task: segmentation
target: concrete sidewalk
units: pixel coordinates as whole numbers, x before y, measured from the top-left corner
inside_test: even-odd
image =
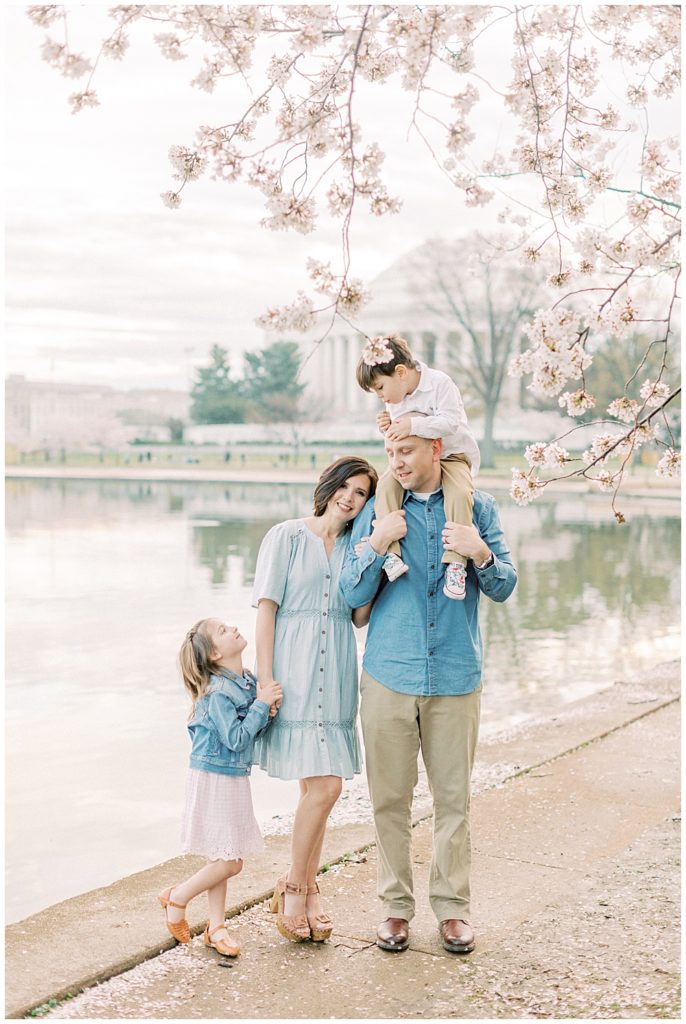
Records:
[[[263,899],[288,859],[286,839],[270,839],[265,856],[251,862],[230,890],[231,913],[244,950],[238,962],[224,961],[195,938],[188,947],[171,947],[153,894],[191,869],[193,858],[180,858],[34,916],[7,929],[7,1017],[18,1017],[52,998],[60,999],[100,979],[112,978],[52,1009],[48,1016],[88,1018],[299,1018],[584,1017],[679,1017],[678,988],[679,956],[679,664],[671,663],[642,685],[622,684],[563,709],[554,721],[522,729],[480,748],[476,775],[483,780],[473,800],[473,903],[478,945],[471,957],[454,957],[442,950],[426,898],[431,850],[431,822],[425,818],[416,824],[414,848],[417,908],[408,952],[387,955],[376,948],[375,848],[369,823],[332,830],[325,853],[327,862],[349,855],[321,877],[326,906],[337,922],[333,939],[324,945],[290,943],[279,936]],[[201,897],[189,917],[196,933],[202,926],[205,904]]]

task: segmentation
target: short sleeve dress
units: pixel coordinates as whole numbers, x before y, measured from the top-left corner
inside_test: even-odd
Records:
[[[258,555],[252,602],[256,608],[260,599],[270,599],[279,605],[276,615],[273,672],[283,689],[283,703],[267,734],[256,739],[254,761],[271,776],[286,780],[329,775],[349,779],[360,772],[361,760],[357,726],[358,684],[357,652],[351,618],[351,609],[340,592],[339,582],[350,533],[337,538],[329,561],[323,540],[311,531],[301,518],[277,524],[265,535]]]

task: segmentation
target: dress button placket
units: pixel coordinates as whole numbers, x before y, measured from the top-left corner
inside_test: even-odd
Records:
[[[331,579],[330,574],[325,574],[324,578],[325,582],[324,584],[322,614],[322,618],[328,618],[328,606],[329,592],[326,581]],[[321,657],[320,666],[320,674],[323,674],[325,670],[326,650],[326,640],[322,641],[320,656]],[[320,730],[320,739],[322,743],[326,742],[323,733],[323,721],[318,720],[317,725]],[[323,718],[322,711],[322,705],[320,702],[317,707],[318,709],[318,714],[317,718]],[[326,636],[326,629],[322,629],[322,636]],[[323,694],[323,687],[319,687],[319,694]],[[320,697],[320,700],[324,699]]]

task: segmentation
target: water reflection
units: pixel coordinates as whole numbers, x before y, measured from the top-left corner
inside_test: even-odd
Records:
[[[287,485],[44,480],[8,480],[6,493],[7,553],[7,920],[15,920],[58,900],[177,854],[178,824],[187,757],[186,702],[174,661],[181,638],[194,619],[207,614],[227,615],[251,640],[255,635],[250,596],[258,548],[265,532],[274,522],[310,512],[311,487]],[[679,654],[679,521],[675,505],[625,500],[626,525],[619,527],[608,518],[607,501],[601,497],[547,499],[522,510],[497,494],[520,581],[512,599],[503,605],[482,604],[482,626],[486,653],[483,728],[491,731],[528,716],[550,715],[562,703]],[[294,789],[257,774],[253,786],[258,813],[264,821],[295,802]]]
[[[226,582],[229,560],[237,555],[242,561],[242,583],[247,586],[253,583],[258,550],[265,533],[265,524],[261,522],[245,522],[240,520],[219,522],[215,524],[204,522],[200,525],[192,521],[193,529],[193,544],[199,564],[210,570],[213,585],[220,586]],[[308,513],[306,509],[294,514],[299,515]]]

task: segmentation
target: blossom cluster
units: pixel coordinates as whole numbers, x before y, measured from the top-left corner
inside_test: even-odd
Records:
[[[568,380],[581,378],[584,370],[592,362],[592,357],[586,350],[581,339],[584,332],[579,320],[579,315],[572,308],[558,307],[551,310],[541,309],[537,310],[532,321],[524,327],[524,333],[532,343],[530,348],[517,355],[511,361],[507,372],[512,376],[519,377],[528,372],[533,376],[529,387],[534,393],[545,396],[558,395]]]
[[[656,470],[658,477],[665,478],[678,478],[681,474],[681,452],[675,450],[669,447],[659,461]]]
[[[555,442],[545,443],[540,441],[530,445],[525,449],[524,456],[530,466],[548,467],[554,469],[558,469],[565,466],[566,463],[570,461],[570,453]]]
[[[521,506],[527,505],[539,496],[545,486],[545,482],[541,481],[535,474],[531,473],[527,474],[520,470],[513,468],[511,485],[509,493],[514,502]]]

